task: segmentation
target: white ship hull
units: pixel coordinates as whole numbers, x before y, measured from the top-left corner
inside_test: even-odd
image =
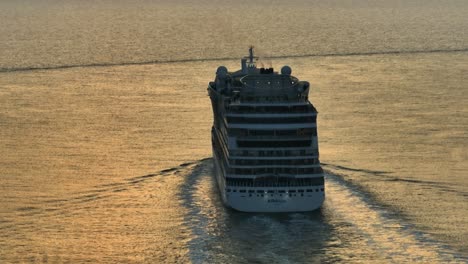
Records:
[[[324,186],[312,186],[300,188],[296,187],[270,187],[266,188],[244,187],[239,187],[236,192],[232,192],[233,188],[228,194],[223,171],[219,165],[219,161],[215,151],[213,151],[214,161],[214,171],[218,186],[223,202],[226,206],[239,211],[248,212],[299,212],[312,211],[320,208],[325,198]],[[289,190],[294,190],[294,193],[289,192]],[[284,190],[284,194],[279,192]],[[262,190],[262,193],[257,192]],[[240,192],[241,190],[246,192]]]

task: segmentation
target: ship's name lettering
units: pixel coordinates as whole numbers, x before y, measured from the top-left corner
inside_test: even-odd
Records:
[[[268,199],[267,202],[270,203],[282,203],[287,202],[285,200],[277,199]]]

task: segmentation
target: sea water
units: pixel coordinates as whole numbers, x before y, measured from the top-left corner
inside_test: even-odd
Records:
[[[468,33],[468,4],[464,1],[301,1],[138,1],[1,1],[0,6],[0,250],[0,262],[128,262],[169,263],[319,263],[352,262],[401,263],[466,262],[468,257]],[[276,214],[246,214],[225,208],[221,203],[213,175],[210,135],[212,115],[206,89],[219,65],[234,71],[240,67],[239,59],[247,54],[249,45],[254,45],[261,58],[259,64],[277,69],[288,64],[297,78],[311,82],[310,99],[319,110],[318,127],[320,159],[326,172],[326,200],[321,210],[308,213]]]

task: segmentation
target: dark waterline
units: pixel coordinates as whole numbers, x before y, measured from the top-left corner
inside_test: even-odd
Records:
[[[32,67],[10,68],[0,68],[0,72],[20,72],[27,71],[46,70],[67,69],[74,68],[97,67],[122,66],[139,65],[145,65],[158,64],[173,63],[196,62],[219,61],[236,60],[239,58],[226,57],[224,58],[209,58],[189,59],[167,60],[156,60],[137,62],[102,63],[74,65],[60,65],[54,66]],[[385,55],[421,54],[442,53],[450,53],[467,52],[468,49],[453,49],[441,50],[437,49],[435,50],[413,50],[391,51],[360,52],[344,53],[313,54],[286,55],[265,57],[264,59],[277,59],[296,58],[319,57],[362,56]]]

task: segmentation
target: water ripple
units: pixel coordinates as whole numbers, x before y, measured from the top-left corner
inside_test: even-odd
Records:
[[[0,68],[0,73],[11,72],[17,72],[45,70],[54,70],[76,68],[99,67],[124,66],[139,65],[145,65],[169,63],[177,63],[198,62],[213,61],[236,60],[239,58],[229,57],[219,57],[221,58],[212,57],[210,58],[194,58],[170,60],[152,60],[144,61],[108,63],[71,64],[67,65],[36,66],[24,67],[14,67],[10,68],[6,67]],[[319,57],[330,57],[353,56],[362,56],[385,55],[421,54],[432,53],[448,53],[467,52],[468,48],[461,49],[444,49],[422,50],[396,50],[382,51],[360,52],[338,53],[308,54],[297,54],[274,56],[265,57],[264,59],[275,59],[296,58]]]

